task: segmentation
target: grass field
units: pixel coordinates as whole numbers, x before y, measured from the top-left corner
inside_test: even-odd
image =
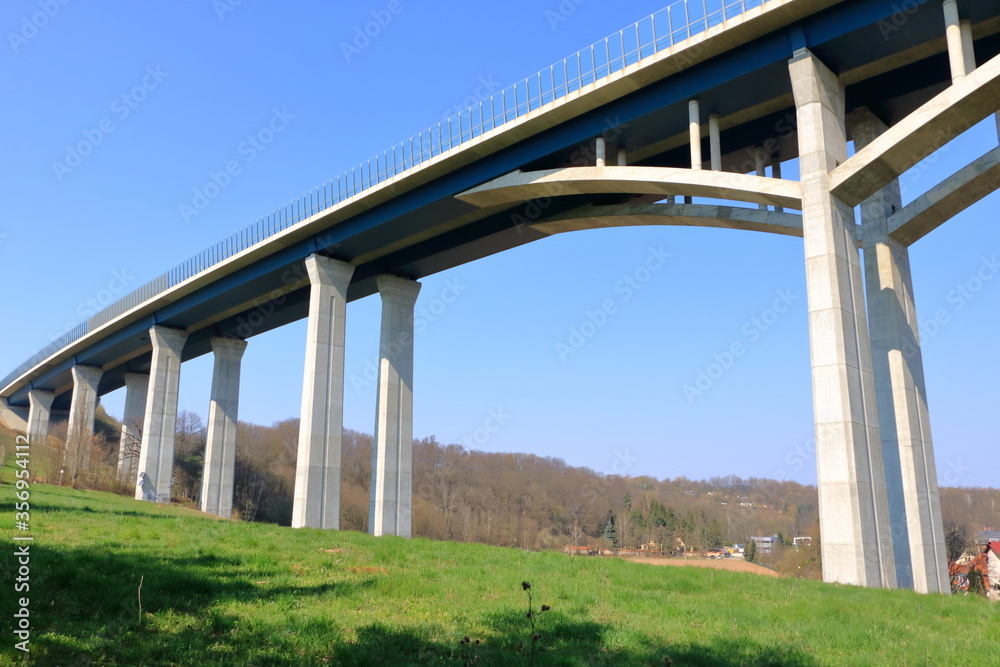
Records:
[[[152,505],[109,494],[34,484],[31,490],[30,610],[32,627],[30,665],[693,665],[981,665],[994,662],[1000,648],[1000,607],[983,600],[864,589],[695,568],[653,567],[638,563],[417,539],[373,538],[360,533],[308,530],[216,520],[187,509]],[[0,664],[19,664],[24,656],[14,649],[13,620],[17,565],[10,545],[0,559],[0,587],[5,630]],[[0,488],[0,524],[6,544],[14,545],[13,469],[7,465]],[[531,582],[538,640],[532,656],[528,598],[521,581]]]

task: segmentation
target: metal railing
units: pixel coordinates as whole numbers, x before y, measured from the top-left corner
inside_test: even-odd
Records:
[[[280,207],[183,262],[115,302],[52,342],[0,380],[0,388],[5,387],[22,374],[54,353],[151,298],[298,223],[446,152],[615,73],[648,57],[673,46],[762,4],[766,0],[678,0],[663,9],[448,118],[381,153]]]

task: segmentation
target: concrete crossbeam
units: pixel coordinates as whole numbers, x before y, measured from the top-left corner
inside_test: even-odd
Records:
[[[354,272],[354,265],[319,255],[312,255],[305,260],[311,284],[300,425],[293,497],[292,527],[339,529],[344,379],[344,367],[347,290]]]
[[[29,402],[29,410],[27,436],[31,444],[42,444],[46,442],[50,424],[52,404],[56,396],[52,391],[32,390],[28,392]]]
[[[888,231],[892,238],[905,246],[911,245],[961,212],[1000,188],[1000,148],[994,148],[891,215],[888,220]]]
[[[379,275],[377,280],[382,306],[377,412],[374,437],[369,532],[373,535],[393,535],[410,537],[412,516],[412,459],[414,306],[421,286],[417,282],[390,275]]]
[[[937,481],[914,296],[907,248],[889,236],[889,218],[902,207],[899,181],[895,180],[861,204],[868,311],[874,376],[897,585],[924,593],[950,593]],[[858,148],[862,148],[887,130],[885,124],[868,110],[864,108],[851,116],[852,133]]]
[[[516,171],[461,193],[457,198],[480,207],[517,203],[541,197],[586,194],[649,194],[667,196],[687,195],[801,209],[801,191],[799,182],[734,173],[664,167],[647,167],[629,166],[607,168],[581,167],[525,172]]]
[[[144,418],[149,382],[148,374],[126,373],[125,378],[126,394],[119,446],[118,475],[120,480],[135,483],[137,478],[142,427]]]
[[[174,463],[174,446],[182,352],[188,334],[184,331],[157,325],[150,328],[149,333],[152,346],[152,358],[143,423],[141,445],[135,494],[135,499],[168,504],[171,498],[171,486]]]
[[[687,204],[626,204],[609,206],[585,206],[545,218],[531,227],[547,234],[554,234],[591,229],[634,226],[690,226],[735,229],[764,232],[790,236],[802,237],[802,217],[796,214],[771,212],[754,209],[716,205]]]
[[[859,255],[856,246],[853,210],[831,193],[831,171],[846,159],[846,145],[844,86],[834,74],[809,51],[801,48],[790,61],[789,68],[796,105],[802,185],[803,226],[815,420],[820,522],[822,533],[823,576],[825,581],[876,587],[895,587],[895,576],[867,326]]]
[[[1000,106],[1000,56],[996,56],[924,104],[863,149],[841,162],[830,175],[832,193],[850,206],[856,206],[929,155],[982,120],[995,113]]]
[[[236,437],[237,433],[240,384],[241,361],[247,345],[245,340],[213,336],[211,343],[214,356],[213,378],[211,388],[205,456],[200,498],[200,511],[226,518],[231,518],[233,504]]]

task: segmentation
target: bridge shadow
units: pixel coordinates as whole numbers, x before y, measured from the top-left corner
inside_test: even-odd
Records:
[[[64,546],[57,549],[38,544],[31,547],[32,656],[38,664],[79,665],[312,665],[511,665],[672,665],[758,667],[813,667],[817,662],[797,648],[761,644],[740,636],[706,636],[702,642],[663,643],[638,631],[629,632],[627,618],[613,625],[571,617],[553,609],[538,619],[540,636],[532,658],[530,627],[522,611],[507,610],[471,619],[470,626],[486,629],[465,641],[429,619],[413,628],[379,622],[378,577],[338,581],[334,570],[323,584],[295,585],[287,564],[253,552],[219,555],[206,550],[171,553],[167,544],[160,554],[137,553],[133,550]],[[11,582],[16,577],[14,559],[1,559],[0,577]],[[3,596],[0,613],[13,617],[15,596]],[[360,622],[350,627],[338,614],[357,612]]]
[[[317,585],[271,584],[289,581],[289,566],[248,552],[246,559],[200,551],[173,555],[165,544],[163,554],[151,555],[127,551],[65,546],[54,548],[33,542],[30,547],[30,576],[31,650],[35,664],[81,665],[100,664],[302,664],[291,661],[242,662],[228,650],[237,638],[241,643],[251,636],[261,645],[273,645],[278,653],[295,657],[301,648],[291,633],[273,637],[251,631],[255,619],[241,619],[240,604],[275,603],[285,605],[326,597],[358,597],[377,582],[375,577],[351,581],[331,580]],[[13,582],[17,576],[16,558],[0,559],[0,579]],[[5,595],[0,603],[0,611],[7,619],[14,618],[16,595]],[[154,627],[149,618],[167,619],[170,630]],[[231,660],[218,660],[229,653]]]
[[[350,643],[339,643],[333,648],[334,664],[347,666],[440,664],[445,665],[563,666],[593,665],[624,666],[760,667],[813,667],[819,663],[798,649],[763,646],[748,640],[719,637],[703,643],[679,645],[650,645],[629,648],[612,646],[607,639],[613,628],[589,621],[577,621],[565,618],[550,618],[532,657],[529,636],[523,615],[494,616],[500,633],[489,639],[469,637],[450,645],[429,639],[424,635],[374,624],[358,629],[356,640]]]

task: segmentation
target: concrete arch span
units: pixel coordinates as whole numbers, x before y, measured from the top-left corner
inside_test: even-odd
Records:
[[[545,218],[530,227],[549,235],[585,230],[634,226],[688,226],[743,230],[777,234],[802,238],[802,217],[797,214],[723,205],[683,204],[630,204],[607,206],[588,205]]]
[[[528,200],[556,196],[575,195],[626,194],[667,196],[695,196],[773,206],[798,210],[802,208],[800,182],[726,172],[664,167],[624,166],[606,166],[602,167],[576,167],[528,172],[516,171],[456,195],[458,199],[480,207],[519,203]]]

